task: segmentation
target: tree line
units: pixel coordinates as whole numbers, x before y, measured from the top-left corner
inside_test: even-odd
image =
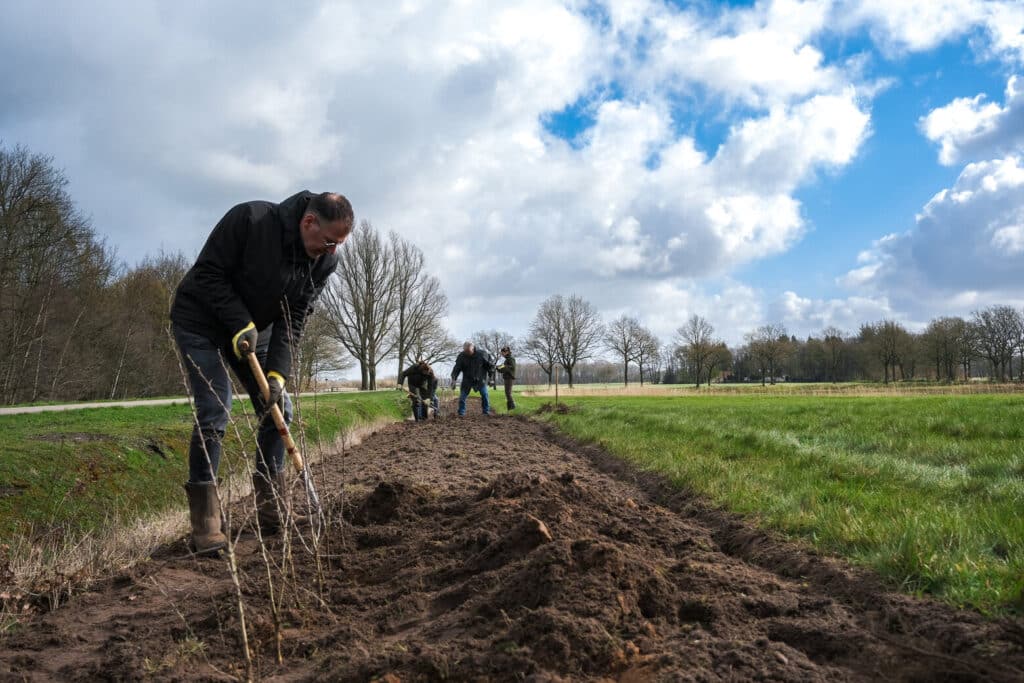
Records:
[[[119,262],[114,249],[98,236],[89,219],[77,209],[67,191],[67,179],[49,157],[0,143],[0,403],[15,403],[179,395],[185,391],[178,356],[169,332],[168,309],[177,284],[192,263],[182,254],[158,253],[131,267]],[[612,381],[704,384],[713,381],[905,381],[919,379],[961,382],[981,375],[997,380],[1024,380],[1024,312],[1011,306],[992,306],[962,317],[939,317],[917,334],[892,319],[867,323],[852,333],[832,327],[800,340],[779,324],[762,325],[745,335],[743,343],[731,347],[718,337],[710,321],[694,314],[665,342],[633,316],[623,315],[605,323],[595,306],[577,294],[555,294],[542,301],[522,338],[497,329],[479,330],[469,338],[495,358],[502,346],[511,345],[520,359],[520,380],[532,383]],[[450,305],[438,279],[429,273],[422,250],[395,233],[383,235],[363,220],[341,251],[339,268],[313,310],[296,354],[294,389],[306,389],[316,378],[359,367],[361,389],[378,388],[378,369],[391,362],[396,376],[419,357],[433,364],[452,361],[461,345],[443,324]]]
[[[975,311],[967,318],[952,316],[934,318],[922,332],[912,332],[896,320],[883,320],[862,324],[856,332],[848,333],[831,326],[800,340],[779,323],[762,325],[744,335],[743,343],[732,347],[715,335],[714,326],[704,317],[694,314],[676,330],[671,340],[663,343],[634,317],[624,315],[604,325],[591,305],[577,297],[553,297],[541,304],[527,336],[518,345],[535,364],[541,377],[550,383],[554,364],[563,368],[566,383],[571,385],[579,374],[581,360],[589,381],[611,382],[607,359],[616,359],[618,380],[622,382],[691,383],[698,387],[713,382],[775,382],[916,381],[960,382],[982,377],[994,381],[1024,381],[1024,310],[998,304]],[[557,323],[559,310],[562,320],[571,320],[567,302],[573,301],[572,310],[588,310],[583,327],[588,333],[580,336],[575,325]]]

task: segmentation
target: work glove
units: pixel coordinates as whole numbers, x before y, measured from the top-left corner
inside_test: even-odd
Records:
[[[285,382],[285,378],[279,373],[275,371],[269,371],[267,374],[267,380],[269,388],[269,398],[266,403],[266,412],[269,412],[272,406],[276,404],[283,413],[284,408],[283,401]]]
[[[255,351],[258,337],[258,331],[252,321],[248,325],[234,335],[232,339],[232,347],[237,359],[241,360],[244,354]]]
[[[452,377],[451,380],[450,387],[451,389],[455,389],[457,384],[457,381],[455,377]]]

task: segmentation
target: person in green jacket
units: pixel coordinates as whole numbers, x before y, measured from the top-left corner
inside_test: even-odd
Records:
[[[505,394],[507,403],[507,410],[514,410],[516,407],[512,392],[513,383],[515,379],[516,363],[509,346],[504,346],[501,350],[501,354],[503,359],[496,369],[502,376],[504,381]]]

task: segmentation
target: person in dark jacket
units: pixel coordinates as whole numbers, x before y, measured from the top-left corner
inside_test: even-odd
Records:
[[[258,450],[253,484],[256,492],[259,525],[264,533],[276,533],[280,523],[278,501],[284,485],[284,444],[275,426],[266,414],[268,406],[278,403],[287,422],[292,418],[292,404],[284,386],[292,371],[292,349],[297,345],[311,307],[337,266],[336,248],[348,238],[354,223],[352,207],[344,196],[332,193],[314,194],[304,190],[278,204],[262,201],[247,202],[231,208],[214,227],[196,261],[177,288],[169,316],[194,400],[195,422],[189,449],[189,479],[185,486],[189,499],[193,544],[197,553],[214,552],[226,546],[215,481],[232,400],[229,366],[249,394],[261,419],[257,440]],[[244,355],[255,351],[270,385],[270,400],[265,402]]]
[[[416,421],[426,420],[428,416],[428,403],[432,406],[436,418],[438,403],[436,392],[438,381],[430,365],[419,358],[416,363],[403,371],[399,377],[398,384],[400,388],[404,382],[408,381],[408,393],[412,402],[413,416]]]
[[[471,390],[480,392],[483,414],[488,415],[490,412],[487,379],[493,365],[486,351],[475,349],[475,345],[468,341],[464,343],[463,351],[458,354],[451,374],[452,386],[454,387],[460,372],[462,376],[458,406],[458,414],[464,417],[466,410],[466,399]]]
[[[515,402],[513,397],[512,390],[515,378],[516,366],[516,361],[512,354],[509,346],[505,346],[500,350],[504,360],[496,367],[496,371],[502,375],[504,383],[505,394],[507,403],[507,409],[512,410],[516,408]]]

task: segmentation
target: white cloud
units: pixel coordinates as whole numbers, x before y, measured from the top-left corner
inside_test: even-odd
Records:
[[[779,299],[768,306],[769,318],[782,323],[790,334],[804,338],[810,335],[820,335],[821,331],[828,327],[835,327],[849,334],[856,333],[861,324],[881,319],[899,317],[890,305],[886,297],[853,296],[845,298],[815,299],[801,296],[794,291],[786,291]]]
[[[878,44],[893,55],[930,50],[946,42],[968,36],[974,37],[980,32],[985,38],[977,47],[980,55],[1001,59],[1011,63],[1024,64],[1024,5],[1017,0],[881,0],[843,0],[835,4],[834,19],[838,27],[849,31],[866,24]]]
[[[852,0],[836,4],[836,18],[844,25],[849,28],[862,24],[869,24],[877,42],[894,52],[929,50],[949,40],[963,35],[987,18],[986,0],[901,0],[894,2],[887,0]]]
[[[921,317],[937,310],[950,312],[950,306],[977,306],[986,303],[1013,303],[1021,300],[1020,285],[1024,259],[1024,166],[1020,156],[1010,156],[1002,159],[968,164],[952,188],[942,190],[929,201],[917,218],[915,227],[906,233],[888,236],[875,242],[861,267],[847,273],[840,282],[853,290],[888,297],[896,308]]]
[[[584,16],[573,2],[453,3],[406,1],[399,5],[305,1],[298,9],[225,2],[173,11],[155,0],[137,3],[59,3],[43,33],[35,3],[11,3],[0,31],[0,126],[6,138],[55,155],[72,180],[72,193],[129,259],[163,246],[194,252],[229,204],[253,198],[279,199],[302,187],[340,190],[351,197],[359,216],[401,233],[423,247],[453,301],[453,322],[463,334],[489,324],[498,299],[512,329],[523,329],[537,303],[552,292],[576,290],[607,310],[637,305],[667,332],[685,321],[684,310],[702,311],[736,341],[756,322],[784,315],[794,328],[884,307],[874,294],[848,300],[779,298],[728,279],[737,266],[786,252],[808,232],[797,192],[853,162],[871,133],[870,99],[880,87],[863,79],[867,58],[829,62],[822,38],[834,38],[845,3],[780,1],[724,10],[710,3],[682,11],[660,0],[621,0]],[[989,21],[997,11],[950,6],[955,22],[923,5],[916,13],[929,33],[919,33],[900,4],[886,14],[880,4],[857,3],[856,22],[869,23],[903,49],[925,49]],[[588,102],[594,125],[571,144],[546,132],[542,120],[581,100]],[[1021,222],[1008,213],[985,236],[991,249],[1016,250]],[[704,148],[693,132],[698,119],[714,120],[728,131],[717,147]],[[867,288],[886,274],[874,250],[857,282]],[[1009,55],[1017,35],[1007,28],[990,46]],[[665,296],[679,314],[666,315],[658,297]],[[1013,19],[1012,5],[998,9]]]
[[[791,102],[820,92],[841,89],[849,80],[846,66],[827,64],[821,52],[811,40],[828,27],[829,2],[782,0],[756,4],[751,8],[719,8],[719,12],[711,14],[695,9],[681,10],[672,4],[653,0],[610,2],[607,8],[611,30],[621,41],[617,56],[631,71],[630,88],[647,92],[668,88],[687,92],[699,87],[733,102],[758,107]]]
[[[939,160],[946,165],[951,165],[965,159],[985,158],[994,155],[1002,156],[1024,148],[1024,82],[1012,75],[1007,83],[1003,105],[985,101],[985,96],[980,94],[972,98],[958,98],[947,105],[934,109],[921,119],[920,125],[925,136],[941,145]]]
[[[850,87],[838,94],[818,95],[791,107],[773,107],[766,117],[748,119],[734,128],[730,137],[720,149],[714,162],[718,173],[717,181],[725,185],[748,184],[763,190],[790,192],[819,168],[837,168],[848,164],[854,157],[869,133],[870,116],[858,100],[855,88]]]

